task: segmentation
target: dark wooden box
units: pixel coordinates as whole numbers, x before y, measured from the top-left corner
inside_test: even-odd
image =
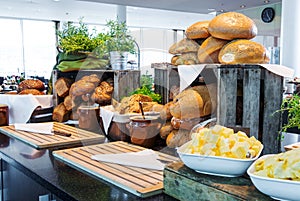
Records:
[[[54,98],[54,104],[55,106],[59,103],[63,101],[63,99],[57,96],[57,95],[56,91],[55,93],[54,84],[58,78],[62,77],[66,77],[71,79],[75,81],[86,75],[97,74],[101,79],[102,80],[106,80],[109,78],[113,79],[114,90],[112,98],[113,98],[118,101],[120,101],[123,97],[128,96],[129,96],[131,92],[140,87],[140,70],[85,70],[66,72],[62,72],[57,70],[53,70],[52,75],[53,92]]]

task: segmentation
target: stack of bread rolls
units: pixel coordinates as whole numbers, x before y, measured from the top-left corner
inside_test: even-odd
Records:
[[[260,64],[269,62],[269,54],[264,46],[251,40],[257,35],[257,28],[253,20],[243,14],[235,12],[228,12],[218,15],[209,21],[203,21],[197,22],[189,26],[186,30],[186,38],[172,45],[169,49],[169,53],[174,55],[171,60],[172,65],[181,65],[213,63],[230,64],[241,64],[245,63],[250,64]],[[187,46],[186,40],[190,43],[196,43],[200,46],[197,50],[193,49],[193,58],[191,63],[191,57],[185,57],[187,47],[181,47],[183,46]]]
[[[179,147],[180,146],[191,139],[190,130],[197,124],[207,118],[215,111],[216,107],[216,84],[211,84],[209,85],[201,85],[189,88],[183,91],[176,95],[172,101],[164,105],[156,105],[152,110],[160,112],[161,119],[165,120],[165,124],[161,127],[160,132],[161,138],[166,140],[167,146],[171,148]]]
[[[63,98],[63,102],[62,102],[54,108],[52,118],[54,121],[63,122],[69,119],[78,119],[78,115],[77,110],[79,106],[88,104],[92,105],[96,103],[100,105],[106,105],[111,103],[111,101],[113,90],[113,86],[107,81],[103,81],[95,74],[94,74],[84,76],[80,79],[75,82],[67,78],[63,77],[59,78],[54,84],[55,91],[59,97]]]

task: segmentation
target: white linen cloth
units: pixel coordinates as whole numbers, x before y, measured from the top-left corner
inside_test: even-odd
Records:
[[[100,107],[100,116],[102,119],[102,121],[104,129],[105,134],[108,135],[108,130],[110,126],[112,120],[114,116],[113,107],[114,106],[107,106],[103,107]]]
[[[8,105],[9,109],[9,124],[20,123],[26,123],[30,118],[34,110],[39,106],[43,108],[52,107],[53,105],[53,95],[34,95],[30,94],[26,95],[17,95],[1,94],[0,97],[0,104],[4,104]]]
[[[201,64],[197,65],[179,65],[178,68],[178,72],[180,80],[180,92],[188,87],[197,77],[200,74],[207,64]],[[291,78],[294,76],[294,70],[288,67],[282,65],[274,64],[257,64],[263,67],[269,71],[275,74],[282,76],[282,77]],[[221,64],[208,64],[210,65],[214,65],[218,66]]]
[[[161,162],[158,159],[158,154],[154,151],[150,149],[145,149],[145,150],[137,152],[132,152],[116,154],[101,154],[93,155],[90,157],[94,160],[105,162],[114,163],[122,165],[131,166],[149,169],[159,170],[163,170],[165,165]]]
[[[53,122],[47,122],[45,123],[15,123],[14,126],[16,130],[20,130],[30,132],[42,134],[53,135]]]

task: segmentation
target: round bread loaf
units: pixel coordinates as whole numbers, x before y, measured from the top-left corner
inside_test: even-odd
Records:
[[[172,45],[169,49],[169,53],[174,55],[179,54],[191,52],[197,52],[199,47],[199,44],[193,40],[186,38],[183,39]]]
[[[256,42],[244,39],[239,39],[231,42],[225,45],[220,51],[219,56],[219,60],[221,64],[258,64],[267,63],[270,61],[268,53],[265,47],[262,45]]]
[[[219,63],[218,58],[219,51],[224,45],[228,43],[228,42],[229,41],[220,39],[211,36],[208,38],[203,42],[198,50],[197,56],[198,56],[199,63]]]
[[[36,95],[45,95],[45,93],[36,89],[25,89],[18,93],[20,95],[25,95],[29,94]]]
[[[200,21],[193,24],[186,29],[186,34],[187,38],[191,39],[195,39],[206,38],[210,36],[210,33],[208,31],[208,25],[210,21]]]
[[[20,82],[20,84],[18,86],[18,90],[19,92],[26,89],[35,89],[39,91],[41,91],[45,90],[45,86],[43,82],[37,79],[27,79]]]
[[[253,20],[243,14],[235,12],[226,12],[228,13],[223,13],[213,18],[210,22],[208,28],[209,33],[213,36],[217,38],[228,40],[239,39],[250,39],[254,38],[257,34],[257,28]]]

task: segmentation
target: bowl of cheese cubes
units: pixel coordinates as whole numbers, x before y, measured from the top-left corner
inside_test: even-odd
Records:
[[[251,181],[258,190],[276,200],[299,200],[300,196],[300,158],[300,148],[277,154],[268,154],[261,157],[257,160],[248,168],[247,173],[250,177]]]
[[[262,151],[263,147],[262,143],[253,136],[249,138],[246,133],[239,131],[235,133],[233,129],[219,125],[215,125],[209,128],[203,127],[197,127],[197,124],[191,131],[191,137],[192,139],[177,149],[177,152],[180,158],[186,166],[200,173],[228,177],[237,177],[243,175],[254,161],[258,158]]]

